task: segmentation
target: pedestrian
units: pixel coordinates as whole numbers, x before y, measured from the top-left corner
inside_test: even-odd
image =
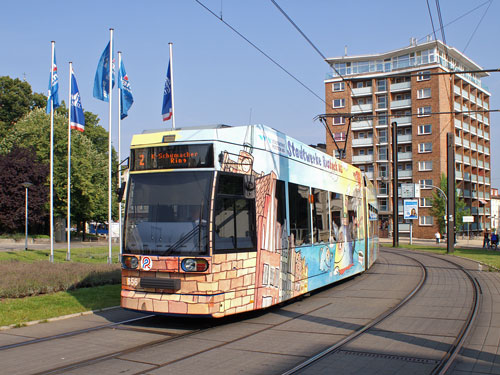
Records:
[[[497,249],[498,241],[498,237],[496,233],[494,232],[492,232],[491,239],[491,249]]]
[[[440,234],[438,230],[435,234],[436,244],[439,244],[440,242],[441,235]]]
[[[489,248],[489,243],[490,239],[489,238],[489,234],[488,230],[486,230],[484,231],[483,244],[483,248]]]

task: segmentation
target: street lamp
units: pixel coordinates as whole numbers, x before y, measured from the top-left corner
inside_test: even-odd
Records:
[[[28,190],[33,184],[30,182],[26,182],[22,183],[22,185],[25,189],[25,250],[29,249],[28,248]]]

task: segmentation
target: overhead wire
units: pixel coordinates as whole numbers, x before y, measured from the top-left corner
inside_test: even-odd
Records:
[[[463,51],[464,54],[474,36],[479,27],[487,13],[491,5],[493,0],[490,0],[488,6],[483,14],[481,18],[468,41]]]

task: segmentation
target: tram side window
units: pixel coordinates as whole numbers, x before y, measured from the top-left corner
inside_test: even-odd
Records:
[[[215,206],[214,219],[215,228],[214,235],[214,251],[224,252],[233,251],[251,251],[256,249],[255,242],[255,199],[249,199],[244,197],[244,179],[242,175],[220,174],[218,184],[218,188]]]
[[[332,226],[332,236],[334,241],[337,242],[339,241],[339,236],[343,214],[343,195],[338,193],[330,193],[330,211]]]
[[[312,188],[313,206],[313,238],[315,243],[324,242],[329,242],[329,225],[328,192],[320,189]]]
[[[299,185],[291,183],[289,183],[289,203],[290,225],[290,231],[294,236],[296,246],[298,246],[311,243],[311,215],[309,200],[309,187]]]
[[[285,182],[280,180],[276,180],[276,186],[275,197],[277,205],[277,214],[276,219],[277,223],[276,234],[277,241],[276,242],[276,250],[280,252],[283,248],[287,248],[287,238],[286,211],[286,203]]]
[[[347,203],[348,223],[348,227],[350,239],[353,240],[364,239],[363,221],[364,223],[363,212],[362,199],[359,197],[350,196],[346,196]]]

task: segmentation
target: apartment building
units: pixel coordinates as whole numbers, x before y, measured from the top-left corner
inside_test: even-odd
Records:
[[[326,59],[334,71],[325,79],[327,124],[331,132],[327,131],[326,138],[327,152],[339,156],[338,149],[346,149],[345,160],[361,168],[377,188],[381,235],[388,235],[392,224],[392,196],[393,192],[392,169],[392,123],[397,122],[398,183],[420,183],[419,219],[413,222],[413,236],[421,238],[432,238],[438,227],[437,222],[430,212],[431,198],[440,182],[440,175],[447,172],[446,137],[449,132],[455,134],[455,175],[459,194],[463,197],[474,218],[468,229],[472,232],[479,232],[490,228],[491,210],[490,120],[489,111],[490,94],[480,80],[489,74],[482,72],[470,72],[483,69],[457,50],[438,41],[429,41],[419,44],[413,39],[408,47],[385,53],[359,56],[346,56]],[[403,220],[403,204],[401,199],[398,206],[400,228],[401,233],[409,232],[409,222]]]

